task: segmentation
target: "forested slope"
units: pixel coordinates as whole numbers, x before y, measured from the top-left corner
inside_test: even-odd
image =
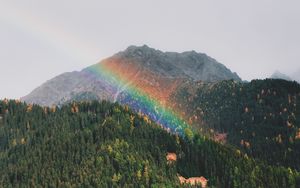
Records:
[[[183,138],[169,133],[157,125],[153,123],[145,116],[133,113],[129,108],[106,102],[71,103],[60,108],[49,108],[29,105],[15,101],[6,101],[0,101],[0,162],[0,186],[5,187],[110,187],[180,187],[177,173],[186,177],[197,176],[203,176],[209,179],[208,187],[300,187],[299,172],[288,168],[270,166],[261,161],[254,160],[241,151],[211,141],[197,135]],[[179,158],[177,162],[171,165],[167,163],[166,152],[174,152],[178,154]]]
[[[187,113],[198,117],[202,122],[199,124],[195,123],[194,127],[201,128],[213,136],[218,135],[215,133],[223,133],[227,134],[226,140],[228,144],[236,147],[249,155],[261,160],[263,160],[272,165],[281,165],[300,170],[300,85],[295,82],[291,82],[283,80],[269,79],[265,80],[254,80],[249,83],[241,83],[233,81],[224,81],[216,83],[199,83],[196,87],[193,92],[189,92],[190,85],[183,86],[177,94],[176,97],[184,107]]]

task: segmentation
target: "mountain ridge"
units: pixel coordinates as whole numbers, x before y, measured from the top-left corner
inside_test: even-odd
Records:
[[[191,78],[196,81],[200,80],[207,81],[217,81],[225,79],[232,79],[242,81],[236,73],[232,73],[229,69],[209,56],[203,53],[198,53],[193,50],[189,51],[185,51],[180,53],[176,52],[170,52],[168,51],[164,52],[151,48],[146,45],[140,46],[135,46],[133,45],[128,47],[125,51],[122,51],[116,54],[117,57],[122,58],[138,59],[140,63],[142,63],[148,68],[153,69],[162,74],[166,74],[166,72],[161,72],[163,71],[156,68],[161,68],[164,70],[169,68],[169,74],[174,77],[178,77],[179,73],[183,75],[188,78]],[[206,70],[211,74],[211,70],[215,67],[219,69],[223,68],[225,72],[222,76],[210,79],[208,75],[204,75]],[[192,68],[201,68],[205,68],[202,73],[197,72]],[[205,67],[208,64],[212,64],[213,67]],[[160,65],[160,67],[149,67],[149,65],[153,66]],[[172,72],[175,68],[177,72]],[[181,73],[180,70],[184,70]]]
[[[288,81],[292,81],[292,78],[289,76],[280,72],[278,70],[276,71],[272,74],[270,78],[277,79],[283,79]]]
[[[282,71],[276,70],[270,77],[270,78],[277,79],[283,79],[289,81],[295,81],[299,83],[300,83],[300,69],[296,70],[295,72],[287,74],[280,72]]]
[[[294,73],[293,73],[291,77],[299,83],[300,83],[300,68]]]
[[[240,77],[235,73],[233,73],[223,65],[205,54],[189,51],[179,53],[175,52],[164,52],[145,46],[133,46],[133,45],[122,51],[121,51],[112,56],[105,59],[80,71],[75,71],[61,74],[41,85],[26,96],[20,99],[29,103],[34,103],[45,106],[61,104],[72,99],[72,96],[87,92],[94,93],[99,99],[106,100],[115,101],[117,98],[111,97],[116,95],[115,91],[111,87],[109,83],[103,83],[103,80],[89,75],[89,69],[93,68],[98,69],[103,65],[108,67],[113,71],[119,70],[118,74],[122,73],[134,87],[145,87],[153,93],[168,93],[167,89],[177,87],[172,83],[179,83],[183,80],[214,82],[216,81],[233,79],[241,82]],[[139,75],[138,77],[133,75]]]

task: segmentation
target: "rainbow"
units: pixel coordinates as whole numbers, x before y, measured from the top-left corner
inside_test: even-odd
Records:
[[[181,116],[173,110],[161,104],[161,101],[153,96],[142,88],[130,83],[129,79],[125,76],[121,74],[116,70],[101,63],[96,66],[93,66],[86,69],[89,73],[91,75],[95,77],[111,89],[111,93],[114,93],[113,100],[125,105],[129,106],[134,110],[147,116],[154,121],[160,124],[167,129],[171,131],[182,135],[188,126]],[[42,19],[28,11],[20,9],[7,3],[0,7],[0,22],[7,24],[33,36],[41,41],[50,45],[72,58],[80,64],[84,62],[93,62],[98,61],[95,59],[90,59],[100,52],[96,47],[74,35],[52,25],[47,20]]]
[[[133,84],[127,84],[131,82],[125,77],[127,76],[123,76],[107,66],[103,63],[100,63],[95,66],[91,66],[85,70],[87,71],[99,80],[104,84],[112,86],[112,92],[122,96],[115,96],[114,100],[116,100],[123,105],[128,105],[134,110],[143,114],[147,116],[154,121],[161,125],[168,130],[174,133],[177,133],[184,136],[185,131],[189,126],[180,116],[180,115],[171,109],[163,105],[157,100],[152,97],[145,91],[142,88],[134,86]]]

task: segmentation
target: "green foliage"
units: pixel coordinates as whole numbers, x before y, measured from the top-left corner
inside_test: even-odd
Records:
[[[227,133],[227,143],[236,147],[240,150],[257,159],[263,160],[272,165],[281,165],[299,170],[300,164],[300,85],[295,82],[291,82],[283,80],[277,80],[267,79],[265,80],[254,80],[249,83],[241,83],[233,81],[224,81],[217,83],[200,84],[195,93],[189,93],[186,87],[182,88],[176,97],[181,103],[186,105],[187,114],[196,115],[202,122],[196,122],[194,127],[199,127],[199,124],[205,125],[207,134],[215,137],[215,133]],[[211,135],[210,129],[214,130]]]
[[[185,134],[188,140],[192,140],[193,136],[193,133],[191,129],[190,128],[186,128],[184,131]]]
[[[7,187],[181,187],[178,180],[177,173],[186,177],[195,176],[203,176],[209,179],[209,186],[224,187],[299,187],[300,180],[299,173],[295,170],[288,168],[267,165],[262,161],[257,161],[248,157],[242,152],[238,152],[233,148],[221,145],[195,134],[190,137],[182,138],[177,135],[173,135],[164,130],[159,126],[138,116],[130,110],[119,105],[106,102],[85,102],[68,104],[59,108],[45,108],[34,105],[32,106],[14,101],[0,101],[0,114],[3,118],[0,127],[0,187]],[[167,164],[166,157],[166,152],[176,152],[179,160],[174,164]]]
[[[29,112],[27,105],[22,103],[18,104],[13,101],[6,103],[2,102],[0,104],[3,113],[7,108],[8,113],[4,115],[4,124],[0,128],[0,184],[4,186],[21,187],[25,186],[58,187],[65,186],[78,187],[82,186],[103,187],[131,187],[157,185],[161,187],[168,185],[176,186],[178,183],[175,170],[168,167],[165,156],[169,148],[175,149],[175,135],[171,135],[155,125],[147,123],[132,112],[125,112],[124,108],[116,104],[111,104],[107,102],[75,103],[58,108],[53,112],[48,108],[33,106]],[[131,128],[130,121],[132,115],[139,121],[140,126]]]

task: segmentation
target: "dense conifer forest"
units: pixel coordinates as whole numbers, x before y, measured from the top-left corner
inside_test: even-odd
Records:
[[[254,80],[249,83],[242,83],[229,80],[211,84],[200,83],[197,90],[193,92],[188,92],[188,87],[184,87],[178,92],[177,99],[181,101],[185,106],[187,113],[197,115],[202,121],[202,123],[195,123],[194,127],[202,128],[211,135],[218,135],[215,133],[223,133],[227,135],[226,139],[226,143],[235,147],[248,155],[260,160],[263,160],[269,164],[277,166],[281,165],[289,168],[300,170],[300,87],[299,83],[282,80],[270,79],[264,80]]]
[[[100,102],[88,102],[72,103],[59,107],[42,107],[35,105],[29,105],[16,101],[0,100],[0,187],[181,187],[178,178],[179,174],[185,177],[202,176],[208,179],[208,187],[300,187],[300,173],[294,168],[284,167],[287,165],[269,164],[264,160],[252,158],[247,150],[239,150],[228,145],[223,145],[199,135],[189,136],[180,136],[170,133],[141,114],[134,113],[128,107],[104,101]],[[169,164],[166,159],[167,152],[173,152],[178,155],[178,159],[175,163]],[[249,103],[250,113],[252,108]]]

